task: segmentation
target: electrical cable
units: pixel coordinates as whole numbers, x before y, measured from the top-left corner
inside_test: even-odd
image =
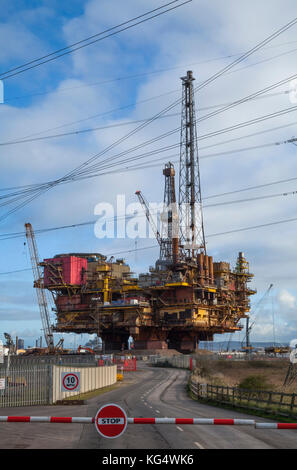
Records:
[[[201,65],[215,61],[223,60],[234,57],[239,56],[243,54],[243,52],[227,55],[201,61],[184,64],[179,66],[169,67],[152,71],[118,77],[99,81],[100,82],[87,83],[83,85],[72,86],[72,87],[59,88],[59,92],[70,91],[87,87],[97,86],[120,81],[125,80],[135,79],[154,74],[164,73],[164,72],[173,70],[184,69],[192,66]],[[9,98],[6,98],[5,102],[9,102],[22,99],[26,99],[35,96],[39,96],[53,93],[55,90],[49,91],[42,91],[36,92],[26,95]],[[263,60],[246,66],[236,70],[233,72],[241,71],[242,69],[258,65],[264,62],[270,61],[280,57],[291,53],[296,51],[297,49],[293,49]],[[297,42],[297,41],[292,41],[288,43],[284,43],[272,46],[272,45],[262,49],[264,50],[277,47]]]
[[[217,79],[233,67],[261,48],[294,25],[297,22],[297,18],[296,18],[284,26],[264,40],[257,44],[256,46],[224,68],[210,77],[197,87],[196,90],[200,90]],[[88,166],[93,161],[124,141],[146,126],[150,124],[158,117],[164,114],[181,102],[181,98],[171,105],[167,107],[155,115],[155,117],[142,124],[121,138],[117,140],[102,151],[93,156],[57,181],[55,185],[70,177],[82,168]],[[40,191],[7,213],[3,215],[0,221],[3,220],[11,214],[15,212],[36,198],[50,189],[50,187]],[[241,102],[248,99],[246,96]]]
[[[140,120],[128,121],[103,126],[84,129],[80,129],[72,131],[62,133],[30,138],[22,138],[18,140],[17,139],[4,142],[0,142],[0,146],[6,146],[20,144],[25,143],[38,142],[44,140],[54,139],[63,137],[79,135],[81,134],[103,130],[111,128],[121,127],[129,125],[138,124],[136,123],[146,122],[149,118]],[[277,93],[273,93],[266,95],[253,98],[251,99],[260,99],[272,97],[283,94],[287,94],[289,92],[287,91]],[[200,111],[215,108],[226,106],[233,103],[223,104],[219,104],[201,108],[199,108]],[[161,116],[157,119],[161,119],[171,117],[175,117],[180,115],[180,113],[173,113]],[[90,119],[89,117],[85,119]],[[217,143],[213,145],[218,145]]]
[[[207,235],[207,239],[208,238],[236,233],[250,230],[255,229],[264,228],[270,226],[297,221],[297,217],[294,218],[267,223],[258,225],[241,228]],[[144,250],[148,249],[159,248],[159,245],[156,244],[154,245],[141,248],[132,249],[124,251],[109,253],[105,256],[108,256]],[[10,274],[15,272],[19,272],[28,270],[32,270],[29,268],[8,272],[0,273],[0,275],[5,274]],[[82,224],[74,224],[70,226],[64,226],[63,228],[73,227],[77,225],[78,226]],[[97,221],[93,221],[88,223],[89,224],[93,224]],[[26,235],[23,231],[22,236]],[[48,231],[44,229],[43,232]],[[54,230],[53,228],[49,230]],[[83,224],[87,225],[87,223]]]
[[[29,195],[44,188],[49,188],[56,181],[34,186],[23,190],[21,190],[0,196],[0,200],[11,198],[9,201],[0,203],[0,207],[17,201],[23,198],[28,193]],[[292,138],[281,142],[276,142],[253,146],[222,152],[210,154],[202,155],[199,157],[202,159],[231,154],[263,148],[291,143],[293,143],[296,139]],[[103,166],[100,167],[101,170],[108,169],[121,164],[141,159],[170,150],[179,147],[179,143],[154,150],[135,156]],[[96,177],[114,172],[107,172],[103,173],[88,174],[86,175],[82,174],[78,177],[74,177],[69,181],[64,181],[63,184],[67,183]],[[122,172],[121,168],[114,171],[117,172]],[[144,167],[147,168],[152,167],[152,165],[148,165]],[[165,157],[161,160],[164,161]],[[135,168],[141,168],[139,166]],[[13,199],[12,196],[16,196]],[[166,159],[168,159],[167,155]]]
[[[101,32],[97,34],[73,44],[39,58],[16,67],[5,72],[0,73],[1,81],[24,72],[28,70],[32,69],[61,57],[108,38],[126,30],[162,15],[172,10],[174,10],[185,4],[189,3],[193,0],[186,0],[180,4],[167,9],[167,10],[158,13],[119,30],[111,33],[87,43],[79,46],[73,49],[69,50],[70,48],[87,41],[93,38],[104,34],[138,19],[148,15],[165,7],[171,5],[180,1],[181,0],[174,0],[170,2],[137,17],[131,19],[125,22]],[[58,53],[62,52],[61,54],[57,55]],[[56,55],[53,57],[51,56]]]

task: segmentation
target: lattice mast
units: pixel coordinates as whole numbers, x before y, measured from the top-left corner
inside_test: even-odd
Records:
[[[26,232],[26,236],[28,244],[30,254],[33,273],[34,279],[34,285],[36,289],[38,301],[41,317],[45,339],[48,347],[50,351],[54,351],[54,340],[50,322],[46,292],[43,286],[42,274],[40,269],[38,252],[33,229],[30,223],[26,223],[25,226]]]
[[[194,79],[192,71],[188,71],[186,76],[181,78],[183,87],[182,96],[181,134],[180,145],[180,162],[179,185],[179,212],[180,234],[180,256],[183,258],[196,258],[199,252],[206,255],[206,249],[203,220],[200,175],[198,151],[194,94],[193,83]]]

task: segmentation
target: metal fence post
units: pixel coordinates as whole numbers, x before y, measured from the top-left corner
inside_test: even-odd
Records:
[[[48,402],[49,404],[53,404],[53,364],[49,364],[48,367],[47,382],[48,380]]]
[[[294,406],[295,398],[295,393],[293,393],[292,396],[290,407],[290,412],[292,415]]]

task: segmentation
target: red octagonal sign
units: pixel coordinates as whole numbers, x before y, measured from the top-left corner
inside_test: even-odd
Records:
[[[120,406],[113,404],[108,404],[101,407],[97,413],[95,419],[95,426],[100,435],[106,438],[114,438],[118,437],[125,432],[127,424],[127,416],[124,410]]]

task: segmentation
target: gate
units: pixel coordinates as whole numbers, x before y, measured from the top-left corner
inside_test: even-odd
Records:
[[[11,366],[7,365],[0,365],[0,407],[11,407],[37,405],[45,405],[50,403],[51,384],[50,381],[50,366],[40,366],[36,365],[31,367]]]
[[[127,358],[123,356],[119,357],[114,357],[113,362],[113,363],[117,365],[117,368],[119,372],[124,371],[135,371],[137,370],[137,366],[136,357],[131,358]]]

